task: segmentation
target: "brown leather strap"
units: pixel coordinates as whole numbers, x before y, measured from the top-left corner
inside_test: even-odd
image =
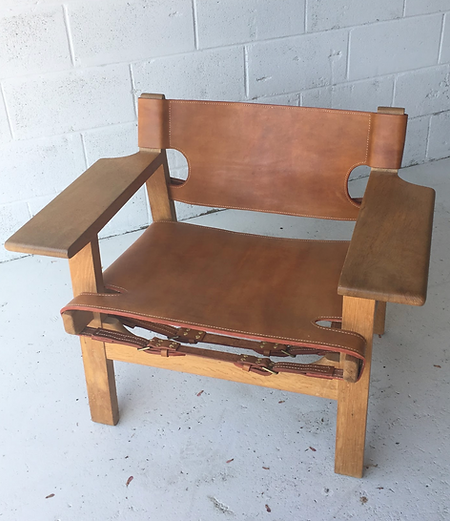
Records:
[[[79,334],[83,336],[88,336],[95,340],[103,342],[116,343],[127,345],[138,348],[142,348],[148,346],[148,341],[147,339],[136,335],[123,333],[118,331],[102,328],[93,328],[88,326]]]
[[[124,317],[116,317],[121,321],[123,325],[133,328],[138,327],[164,335],[173,340],[195,344],[199,342],[218,345],[224,345],[237,348],[250,349],[263,356],[294,357],[298,355],[324,355],[327,351],[320,349],[307,347],[293,346],[279,343],[265,342],[261,342],[209,333],[199,330],[188,328],[179,328],[157,323]]]
[[[92,328],[88,326],[82,331],[81,335],[90,337],[95,340],[105,342],[129,345],[149,354],[158,355],[165,357],[176,356],[193,356],[231,363],[244,370],[256,373],[262,376],[268,376],[281,372],[285,372],[323,378],[343,379],[343,371],[336,367],[313,364],[303,364],[279,362],[275,363],[268,358],[260,358],[243,354],[237,354],[189,346],[172,340],[166,340],[155,337],[149,340],[139,336],[102,328]]]

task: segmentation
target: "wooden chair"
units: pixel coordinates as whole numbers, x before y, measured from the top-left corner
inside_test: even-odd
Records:
[[[426,295],[434,197],[434,190],[404,182],[398,175],[403,150],[407,117],[402,109],[380,107],[377,113],[222,102],[167,100],[161,95],[143,95],[139,98],[139,152],[129,157],[99,160],[7,241],[6,247],[14,251],[68,258],[75,298],[61,310],[67,332],[80,335],[92,420],[114,426],[119,418],[113,363],[114,359],[334,399],[338,401],[335,472],[352,476],[362,477],[373,333],[383,334],[386,302],[423,305]],[[328,219],[357,221],[351,242],[285,239],[230,232],[176,221],[173,200],[202,205]],[[145,182],[154,222],[134,244],[102,274],[97,233]],[[351,171],[358,165],[370,165],[371,173],[362,203],[349,197],[347,183]],[[181,151],[188,160],[189,174],[187,181],[170,178],[166,158],[166,148]],[[318,362],[305,364],[292,360],[302,354],[320,355]],[[135,327],[147,329],[159,335],[150,339],[130,331]],[[288,357],[289,362],[275,361],[270,357]],[[231,347],[223,351],[215,343]],[[203,341],[209,348],[198,347]]]

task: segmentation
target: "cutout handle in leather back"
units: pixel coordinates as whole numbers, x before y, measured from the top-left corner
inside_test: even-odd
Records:
[[[355,220],[360,206],[348,196],[347,180],[352,169],[364,163],[372,167],[396,169],[400,167],[405,136],[407,116],[376,113],[242,103],[174,100],[139,98],[139,147],[144,148],[175,148],[186,156],[189,167],[189,177],[183,184],[170,186],[171,198],[191,204],[344,220]]]

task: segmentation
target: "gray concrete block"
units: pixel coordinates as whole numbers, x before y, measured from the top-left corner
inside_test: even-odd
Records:
[[[146,227],[152,219],[149,217],[147,201],[147,195],[144,187],[142,187],[119,211],[106,225],[99,234],[100,238],[110,237],[126,233]]]
[[[442,20],[442,15],[433,15],[424,17],[414,17],[369,25],[352,29],[350,35],[349,58],[349,79],[354,80],[417,69],[437,64]]]
[[[16,202],[11,204],[3,205],[0,204],[0,263],[6,261],[15,259],[24,256],[23,254],[7,251],[3,246],[6,240],[30,219],[30,214],[26,202],[22,201],[23,202]]]
[[[244,53],[242,47],[211,50],[155,59],[144,63],[137,63],[132,65],[137,93],[148,92],[155,92],[164,93],[167,98],[204,99],[235,101],[241,100],[245,98],[244,83]]]
[[[300,101],[300,93],[293,93],[291,94],[285,94],[274,96],[267,96],[253,98],[248,101],[258,103],[264,104],[285,105],[294,106],[298,106]]]
[[[5,97],[11,116],[14,134],[20,139],[56,134],[134,121],[135,115],[131,82],[128,65],[111,65],[109,66],[75,70],[68,72],[12,79],[3,81]]]
[[[111,0],[107,2],[94,2],[86,0],[69,5],[68,9],[74,47],[75,61],[77,65],[102,65],[107,63],[126,62],[147,59],[151,57],[166,55],[194,50],[194,25],[191,1],[185,0],[167,0],[163,2],[140,0]]]
[[[450,7],[448,0],[405,0],[405,14],[406,16],[432,13],[436,12],[449,11]]]
[[[55,71],[70,68],[71,62],[68,39],[62,6],[60,5],[38,6],[34,5],[32,9],[17,11],[17,7],[12,11],[0,12],[0,78],[13,77],[21,75]]]
[[[336,82],[341,82],[345,79],[347,55],[347,31],[334,31],[327,34],[325,39],[322,34],[314,34],[256,43],[249,46],[248,55],[249,70],[248,75],[249,97],[270,96],[299,91],[305,89],[329,85]]]
[[[318,89],[307,91],[302,93],[302,105],[307,106],[351,110],[376,112],[378,106],[392,106],[394,79],[390,76],[379,78],[327,87],[322,89]]]
[[[305,107],[326,108],[332,108],[332,86],[327,86],[327,87],[311,89],[305,91],[301,93],[300,98],[300,105]]]
[[[187,169],[188,167],[187,161],[185,156],[178,150],[171,149],[167,151],[167,156],[170,172],[182,169]],[[179,175],[176,176],[179,177]]]
[[[435,113],[447,110],[450,106],[450,65],[446,65],[437,67],[409,72],[399,75],[396,81],[395,104],[404,106],[410,117],[413,117]]]
[[[307,32],[322,31],[352,26],[356,26],[379,21],[400,18],[403,12],[403,0],[379,0],[372,2],[362,2],[359,0],[335,0],[331,3],[321,0],[307,0],[307,17],[306,28]]]
[[[33,140],[14,141],[0,148],[0,155],[2,163],[2,175],[8,181],[0,183],[0,204],[24,200],[30,200],[36,197],[58,193],[83,172],[86,167],[80,135],[72,134],[73,135],[58,136]]]
[[[46,206],[55,198],[56,194],[53,193],[48,195],[35,197],[34,198],[29,200],[28,202],[28,206],[31,216],[34,216]]]
[[[442,40],[441,49],[440,63],[450,63],[450,13],[447,13],[444,20]]]
[[[418,164],[425,162],[428,137],[428,131],[430,119],[430,116],[424,116],[411,119],[408,120],[406,138],[402,164],[403,167]]]
[[[6,109],[3,97],[0,88],[0,146],[5,143],[11,140],[12,138],[8,121]]]
[[[83,136],[88,166],[92,165],[99,159],[103,158],[124,156],[133,154],[138,151],[137,140],[137,123],[129,123],[127,124],[110,126],[83,132]]]
[[[129,155],[138,152],[137,141],[137,123],[129,123],[131,124],[117,125],[87,131],[83,133],[83,137],[88,165],[91,165],[99,159],[109,157],[116,157]],[[118,235],[143,228],[148,225],[151,219],[148,212],[147,194],[143,186],[119,211],[102,230],[98,236],[102,238]]]
[[[432,160],[450,157],[450,111],[446,111],[431,117],[427,158]]]
[[[231,0],[223,2],[212,2],[208,0],[196,0],[199,48],[212,47],[301,34],[304,32],[304,3],[297,0],[284,0],[281,7],[279,0],[247,0],[243,2],[239,0]]]

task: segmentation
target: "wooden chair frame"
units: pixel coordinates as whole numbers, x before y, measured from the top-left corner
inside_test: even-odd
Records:
[[[366,339],[366,367],[360,380],[356,383],[340,380],[322,380],[294,374],[278,374],[276,378],[263,378],[250,372],[238,371],[230,364],[194,357],[166,358],[150,356],[124,345],[99,341],[81,336],[81,343],[91,415],[94,422],[115,425],[119,418],[113,361],[124,361],[267,387],[337,400],[337,416],[335,472],[356,477],[363,476],[364,451],[373,333],[384,333],[386,301],[418,305],[425,302],[434,200],[434,190],[404,182],[395,170],[372,169],[351,243],[341,276],[338,291],[343,297],[343,328],[359,333]],[[7,241],[6,247],[14,251],[68,258],[74,296],[87,292],[103,292],[104,288],[97,233],[142,185],[146,184],[153,220],[176,220],[174,205],[168,192],[169,173],[165,149],[142,149],[137,154],[124,158],[101,160],[95,164],[26,225]],[[342,354],[340,364],[349,374],[356,369]],[[96,313],[90,325],[102,326],[104,316]],[[396,113],[402,109],[380,109],[381,112]],[[325,356],[320,363],[328,364],[329,360]],[[367,246],[370,242],[377,245],[369,250]],[[95,200],[89,195],[96,193]]]

